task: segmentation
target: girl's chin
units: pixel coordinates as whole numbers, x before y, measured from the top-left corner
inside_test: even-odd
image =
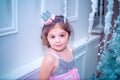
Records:
[[[63,51],[65,48],[66,47],[62,48],[55,48],[54,50],[58,51],[59,52]]]

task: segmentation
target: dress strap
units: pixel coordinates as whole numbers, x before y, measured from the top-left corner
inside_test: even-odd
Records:
[[[72,52],[73,51],[72,48],[68,46],[68,49]]]
[[[50,51],[50,55],[51,54],[57,59],[61,58],[57,55],[57,54],[52,51]]]
[[[70,54],[72,57],[72,61],[74,59],[73,52],[72,48],[68,46],[68,49],[70,50]]]

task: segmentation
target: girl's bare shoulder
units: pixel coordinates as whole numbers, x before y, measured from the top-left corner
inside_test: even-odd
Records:
[[[56,60],[56,58],[49,52],[47,52],[44,58],[44,61],[51,63],[55,62]]]

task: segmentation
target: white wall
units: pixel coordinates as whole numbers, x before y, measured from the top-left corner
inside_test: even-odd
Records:
[[[43,57],[45,53],[42,51],[44,51],[41,45],[40,35],[41,31],[41,27],[39,26],[42,26],[40,15],[42,10],[47,10],[57,15],[63,14],[63,4],[62,0],[22,0],[18,0],[18,32],[19,33],[6,36],[0,37],[0,77],[8,75],[10,76],[8,78],[12,77],[15,78],[15,74],[14,76],[15,73],[17,77],[19,77],[30,71],[35,68],[37,68],[40,64],[41,63],[40,61]],[[79,14],[78,19],[79,20],[71,21],[71,23],[74,29],[75,35],[74,34],[75,39],[75,43],[78,40],[83,38],[87,36],[88,23],[88,19],[90,11],[91,11],[90,6],[90,0],[78,0],[79,2],[79,7],[78,5],[79,10]],[[43,1],[44,4],[41,4],[41,1]],[[24,73],[19,73],[22,72],[24,72],[22,71],[27,71]],[[33,65],[34,63],[34,66],[32,66]],[[41,7],[42,5],[42,9]],[[31,69],[31,65],[32,67]],[[17,71],[21,71],[19,72]]]
[[[35,61],[35,60],[40,58],[44,53],[41,53],[42,49],[41,51],[40,41],[41,43],[40,39],[41,27],[40,29],[41,24],[40,19],[40,13],[41,9],[40,2],[41,4],[40,0],[18,0],[18,33],[16,34],[9,35],[0,37],[0,76],[12,71],[15,69],[16,69],[31,62]]]

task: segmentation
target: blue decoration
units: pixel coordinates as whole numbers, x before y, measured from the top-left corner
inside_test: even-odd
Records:
[[[119,66],[120,64],[120,57],[119,55],[116,59],[116,62]]]

